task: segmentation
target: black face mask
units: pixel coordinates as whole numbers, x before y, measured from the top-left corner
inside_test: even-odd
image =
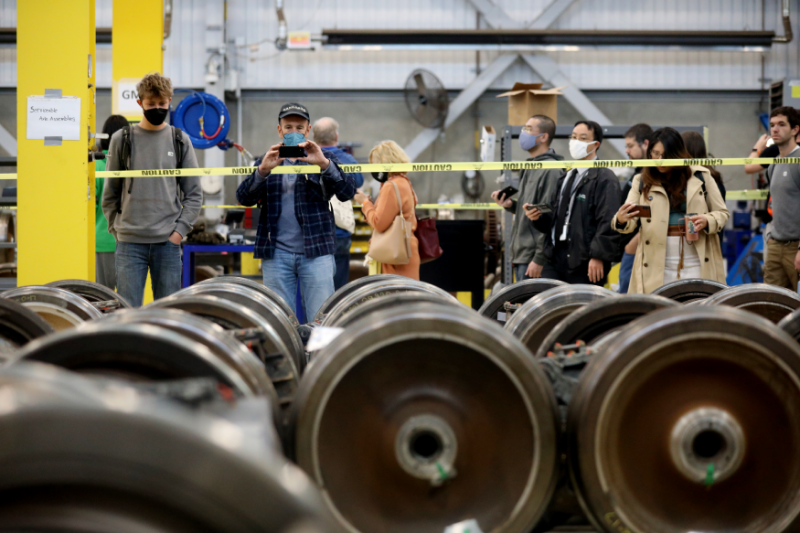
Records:
[[[374,172],[374,171],[370,173],[374,179],[379,182],[382,183],[386,182],[388,178],[388,173],[384,172]]]
[[[162,124],[166,119],[170,109],[164,108],[152,108],[150,109],[144,110],[144,115],[148,122],[154,126],[158,126]]]

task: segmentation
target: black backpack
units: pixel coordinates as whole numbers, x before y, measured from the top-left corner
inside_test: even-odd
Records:
[[[122,134],[120,154],[120,170],[125,171],[130,170],[132,149],[132,143],[131,126],[129,125],[122,128]],[[173,135],[173,145],[177,163],[176,168],[181,168],[184,152],[184,142],[181,129],[171,126]]]
[[[122,133],[120,153],[120,170],[125,171],[130,170],[131,165],[132,141],[131,126],[129,125],[122,128]],[[169,126],[172,128],[173,147],[176,158],[176,168],[181,168],[184,154],[184,143],[182,134],[182,130],[173,126]],[[134,178],[129,178],[129,183],[128,194],[131,195]],[[121,214],[121,202],[117,212]],[[180,177],[176,177],[176,181],[180,181]]]

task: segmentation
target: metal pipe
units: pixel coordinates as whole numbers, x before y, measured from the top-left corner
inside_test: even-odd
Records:
[[[164,0],[164,31],[163,40],[168,39],[171,34],[171,26],[172,18],[173,4],[172,0]]]
[[[782,0],[782,6],[781,10],[784,29],[784,36],[777,36],[773,37],[773,42],[780,43],[790,43],[793,39],[793,33],[790,15],[790,8],[791,0]]]
[[[287,23],[283,9],[284,5],[283,0],[276,0],[276,11],[279,23],[278,36],[275,43],[276,47],[280,50],[285,50],[287,46],[288,34]]]

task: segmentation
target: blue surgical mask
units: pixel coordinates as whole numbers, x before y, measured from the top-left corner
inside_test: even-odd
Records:
[[[302,133],[294,132],[283,135],[283,144],[286,146],[296,146],[306,141],[305,137]]]
[[[519,141],[520,147],[525,151],[529,151],[539,144],[538,138],[545,134],[539,134],[535,135],[522,131],[520,134]]]

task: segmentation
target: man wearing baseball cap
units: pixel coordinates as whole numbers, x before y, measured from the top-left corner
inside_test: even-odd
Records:
[[[265,155],[253,164],[258,168],[237,188],[237,200],[244,206],[260,205],[261,211],[255,246],[255,258],[262,258],[262,273],[265,286],[275,291],[297,312],[295,305],[298,281],[300,285],[305,316],[310,320],[329,296],[334,293],[335,251],[335,221],[328,203],[334,194],[340,201],[348,201],[355,195],[356,188],[352,177],[343,173],[335,163],[326,158],[319,146],[307,138],[310,128],[310,115],[306,107],[296,102],[282,105],[278,118],[277,132],[281,142],[270,147]],[[285,165],[318,165],[322,173],[316,174],[273,173],[274,168]],[[282,158],[279,154],[280,146],[299,146],[305,150],[306,156],[295,159]]]

